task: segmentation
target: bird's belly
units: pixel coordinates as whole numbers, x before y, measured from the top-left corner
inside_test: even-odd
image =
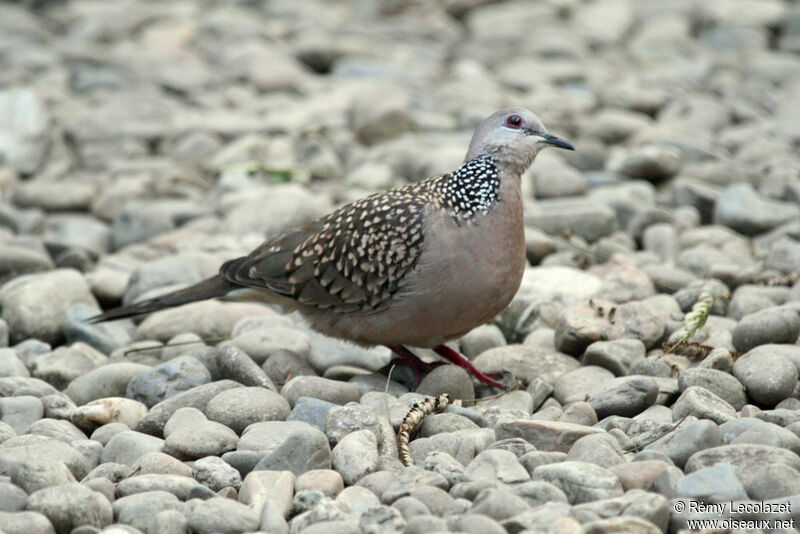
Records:
[[[491,230],[487,224],[448,233],[449,240],[439,242],[438,250],[425,252],[412,283],[400,290],[385,309],[371,314],[350,314],[334,316],[320,314],[318,318],[308,317],[316,328],[330,335],[369,345],[403,344],[419,347],[432,347],[463,335],[475,327],[489,321],[506,307],[519,288],[525,263],[524,232],[521,222],[517,225],[498,229],[496,224]],[[482,233],[491,231],[492,235],[488,237]]]

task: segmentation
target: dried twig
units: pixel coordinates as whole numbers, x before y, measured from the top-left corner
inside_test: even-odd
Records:
[[[450,401],[449,395],[445,393],[435,398],[431,398],[419,403],[415,403],[402,422],[399,429],[397,439],[399,454],[400,459],[404,466],[410,466],[414,464],[409,445],[410,435],[419,424],[425,416],[431,413],[440,413],[445,410]]]

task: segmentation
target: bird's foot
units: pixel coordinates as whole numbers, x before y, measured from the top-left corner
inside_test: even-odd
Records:
[[[387,347],[395,353],[395,354],[410,365],[414,373],[413,391],[418,387],[421,380],[421,375],[420,370],[428,372],[439,366],[444,364],[444,362],[438,362],[426,363],[419,358],[403,345],[392,345]]]
[[[491,372],[485,372],[480,370],[476,367],[464,356],[446,345],[442,344],[432,349],[439,355],[453,363],[465,369],[481,382],[498,388],[505,389],[503,384],[494,379],[502,376],[502,372],[495,371]]]

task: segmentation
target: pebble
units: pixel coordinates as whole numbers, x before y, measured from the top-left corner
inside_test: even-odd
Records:
[[[423,395],[437,396],[446,393],[453,399],[460,399],[464,401],[470,401],[475,399],[475,390],[473,385],[471,376],[462,368],[455,365],[442,365],[435,368],[424,377],[416,389],[417,393]]]
[[[495,429],[497,439],[520,437],[524,439],[538,450],[548,452],[567,452],[578,439],[591,434],[604,433],[602,429],[569,423],[547,421],[514,420],[500,422]]]
[[[241,486],[242,480],[241,476],[238,471],[225,462],[220,458],[216,456],[208,456],[195,461],[191,468],[192,478],[208,487],[213,491],[219,491],[227,487],[232,487],[237,489]]]
[[[299,376],[293,378],[282,387],[280,392],[293,408],[300,397],[308,397],[342,405],[348,402],[358,402],[362,394],[360,389],[356,385],[314,376]]]
[[[483,451],[470,461],[464,472],[465,476],[470,479],[483,479],[496,480],[508,484],[513,484],[530,480],[530,476],[526,470],[519,462],[514,454],[508,451],[495,449]]]
[[[672,408],[673,416],[674,421],[678,421],[691,414],[699,419],[708,419],[720,424],[733,420],[737,417],[736,411],[732,406],[710,391],[700,386],[691,386],[684,390],[680,397],[676,400]]]
[[[342,475],[345,483],[349,485],[354,484],[365,475],[377,470],[379,455],[377,438],[371,430],[359,430],[349,433],[340,439],[331,452],[331,459],[333,468]]]
[[[596,413],[597,418],[601,419],[611,415],[617,415],[625,417],[632,417],[640,413],[655,403],[658,397],[659,388],[655,381],[647,378],[634,378],[623,380],[617,385],[591,395],[587,401]]]
[[[246,386],[256,386],[276,391],[278,390],[263,370],[245,353],[236,347],[232,346],[218,350],[216,357],[216,362],[219,373],[222,377],[236,381]]]
[[[212,398],[206,406],[205,414],[211,420],[222,424],[241,434],[248,425],[259,422],[268,421],[283,421],[290,415],[290,404],[280,395],[268,389],[257,387],[244,387],[224,391]]]
[[[35,338],[48,343],[57,343],[64,339],[62,326],[66,313],[70,306],[76,303],[83,303],[97,307],[97,303],[92,295],[88,285],[83,277],[78,271],[70,269],[58,269],[46,272],[20,276],[0,287],[0,307],[2,307],[2,319],[8,324],[10,331],[10,342],[14,344],[30,338]]]
[[[787,203],[763,199],[749,183],[740,183],[729,187],[721,194],[716,204],[714,212],[714,222],[728,227],[745,235],[756,235],[770,230],[784,223],[797,218],[800,214],[799,207]]]
[[[132,377],[148,369],[147,366],[134,363],[120,362],[118,363],[110,363],[94,368],[72,380],[64,391],[77,405],[83,405],[95,400],[107,397],[125,397],[126,386]]]
[[[551,483],[563,490],[571,504],[578,504],[622,495],[623,491],[620,481],[614,474],[603,468],[593,464],[579,461],[565,461],[555,464],[541,465],[535,469],[532,476],[532,480],[542,480]]]
[[[329,469],[331,465],[331,455],[329,441],[323,432],[309,424],[297,421],[283,422],[272,421],[252,424],[245,429],[237,446],[237,451],[256,451],[261,455],[254,469],[287,470],[299,475],[311,469]]]
[[[800,471],[800,457],[794,453],[777,447],[752,444],[739,444],[737,445],[725,445],[702,450],[693,454],[686,463],[685,472],[688,474],[720,462],[732,465],[736,471],[737,476],[744,486],[746,490],[757,478],[760,468],[767,465],[782,465]]]
[[[794,310],[787,308],[768,308],[744,316],[740,319],[732,333],[733,346],[739,351],[746,352],[759,346],[769,344],[793,344],[800,335],[800,315]]]
[[[41,401],[36,397],[24,395],[14,397],[0,398],[0,421],[8,425],[17,434],[24,434],[32,424],[39,420],[44,415],[44,408]]]
[[[565,461],[574,461],[591,463],[604,468],[610,468],[614,466],[626,463],[626,459],[623,457],[621,447],[614,438],[609,434],[604,433],[584,436],[575,442],[567,454]]]
[[[148,491],[116,499],[112,505],[114,516],[119,523],[126,524],[145,532],[150,528],[151,521],[161,512],[169,510],[184,513],[187,506],[172,494],[164,491]]]
[[[343,476],[336,471],[328,469],[315,470],[307,471],[298,477],[295,483],[295,491],[316,490],[323,492],[327,497],[336,498],[344,489]]]
[[[0,522],[3,526],[3,531],[7,534],[52,534],[55,532],[51,523],[48,517],[38,512],[29,511],[9,512],[0,511]]]
[[[61,486],[41,489],[30,494],[28,498],[27,509],[45,515],[50,521],[56,532],[71,532],[75,527],[86,525],[102,528],[111,524],[114,516],[111,505],[107,499],[100,493],[91,490],[85,486],[77,483],[71,483]]]
[[[226,426],[216,422],[207,420],[203,414],[195,408],[188,407],[178,409],[167,422],[164,429],[164,452],[181,459],[195,459],[210,456],[218,456],[235,449],[239,439],[235,432]]]
[[[558,378],[554,385],[553,397],[561,403],[566,404],[572,402],[585,400],[593,395],[602,391],[609,385],[614,378],[613,373],[604,368],[595,366],[585,366],[565,373]]]
[[[505,346],[507,343],[502,331],[498,326],[491,324],[486,324],[475,328],[465,335],[459,341],[459,345],[462,353],[469,359],[473,359],[484,352],[495,347]]]
[[[156,491],[165,491],[174,495],[181,500],[186,500],[190,494],[190,490],[198,483],[190,477],[180,475],[157,473],[151,473],[147,474],[138,474],[120,481],[116,486],[116,493],[120,498],[134,494]]]
[[[609,170],[634,178],[643,179],[654,182],[660,182],[676,175],[680,169],[682,164],[680,152],[674,148],[667,146],[652,145],[633,148],[629,150],[621,150],[613,153],[606,165]]]
[[[677,481],[676,492],[676,497],[685,497],[700,500],[710,499],[735,500],[747,499],[748,495],[738,478],[733,466],[726,463],[717,463],[712,466],[700,469],[681,478]]]
[[[733,407],[735,410],[739,410],[746,404],[747,400],[744,388],[739,381],[728,373],[714,369],[698,368],[690,368],[681,372],[678,378],[678,385],[681,392],[693,386],[701,387],[713,393]]]
[[[244,532],[257,530],[260,520],[259,514],[250,508],[233,500],[219,497],[215,497],[207,500],[194,502],[194,506],[189,507],[187,520],[191,531],[200,534],[210,534],[218,532]]]
[[[646,448],[664,453],[678,468],[683,468],[691,456],[700,451],[722,445],[723,441],[722,433],[718,425],[710,420],[701,419],[685,425],[680,425],[672,432],[668,433],[659,439],[647,445]]]
[[[179,356],[157,366],[138,373],[129,380],[124,396],[141,402],[147,406],[151,407],[168,398],[193,388],[211,382],[211,377],[209,371],[200,361],[191,356]]]
[[[210,400],[220,392],[242,386],[238,383],[231,380],[220,380],[199,386],[164,400],[149,409],[147,413],[137,424],[136,429],[142,432],[154,435],[160,435],[168,419],[179,409],[185,407],[193,407],[203,411]]]
[[[798,382],[798,368],[785,356],[775,349],[780,349],[780,345],[767,344],[754,348],[736,360],[733,369],[733,374],[745,387],[749,398],[756,403],[767,406],[773,406],[791,395]]]
[[[164,446],[164,440],[153,436],[130,430],[125,430],[113,436],[104,447],[101,460],[103,463],[110,462],[118,463],[131,466],[135,463],[137,459],[150,452],[161,452]]]
[[[143,404],[130,399],[120,397],[96,399],[72,410],[70,416],[71,421],[83,430],[92,430],[102,425],[121,424],[131,429],[147,414],[147,407]]]
[[[311,352],[311,341],[307,334],[294,328],[279,326],[265,327],[244,330],[231,339],[230,343],[239,348],[252,358],[256,364],[261,365],[273,354],[280,351],[288,351],[297,355],[302,359],[306,360]]]
[[[643,343],[637,339],[620,339],[611,341],[600,341],[593,343],[587,347],[583,357],[583,361],[584,365],[597,366],[607,369],[617,376],[623,376],[629,374],[630,369],[638,362],[644,359],[645,355],[645,348]]]
[[[290,378],[300,376],[316,376],[316,373],[306,360],[296,353],[286,350],[277,350],[269,355],[262,365],[262,368],[274,384],[282,385],[286,383]]]

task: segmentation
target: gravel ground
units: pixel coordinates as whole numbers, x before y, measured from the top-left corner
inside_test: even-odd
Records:
[[[536,533],[687,532],[690,517],[800,520],[800,282],[800,3],[788,0],[664,0],[268,2],[83,0],[0,4],[0,533],[177,533]],[[517,298],[493,323],[472,331],[456,343],[481,369],[507,369],[521,386],[508,394],[470,403],[493,393],[453,366],[437,367],[410,393],[411,374],[382,348],[362,349],[322,337],[282,310],[256,304],[203,302],[133,320],[91,325],[84,318],[113,306],[157,295],[212,275],[223,260],[247,252],[263,240],[367,193],[453,169],[461,162],[472,128],[495,109],[520,104],[537,112],[551,131],[575,143],[576,153],[542,152],[524,180],[529,265]],[[425,419],[410,445],[416,466],[403,468],[397,456],[396,431],[413,402],[445,391],[463,402]],[[712,313],[684,344],[666,353],[661,343],[685,339],[684,315],[702,300]],[[785,504],[775,512],[745,513],[739,505],[762,501]],[[699,510],[698,502],[734,502],[722,515]],[[797,532],[773,525],[743,531]]]

